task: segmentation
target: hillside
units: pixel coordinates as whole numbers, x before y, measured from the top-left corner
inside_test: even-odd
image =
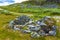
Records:
[[[59,3],[55,2],[57,3],[54,2],[54,3],[50,1],[54,1],[55,0],[50,0],[49,2],[48,0],[46,1],[41,2],[41,4],[38,3],[40,2],[32,1],[28,1],[20,3],[13,4],[8,6],[0,6],[0,40],[60,40],[60,8],[59,9],[60,5],[59,7]],[[22,16],[20,15],[25,15],[29,16],[34,20],[40,20],[42,18],[46,16],[50,16],[54,18],[56,21],[57,29],[56,33],[57,32],[56,36],[47,36],[36,38],[31,38],[30,34],[20,33],[22,32],[11,29],[8,25],[10,21],[14,20],[17,16]],[[58,2],[59,2],[59,1],[58,0]]]
[[[18,14],[18,15],[16,15],[17,13],[16,14],[14,13],[14,15],[12,14],[11,15],[6,15],[6,14],[0,14],[0,40],[60,40],[60,31],[59,30],[60,29],[60,21],[56,23],[58,27],[57,34],[56,36],[46,36],[47,37],[31,38],[30,34],[21,33],[20,31],[15,31],[15,30],[13,30],[8,27],[8,25],[10,21],[13,20],[16,18],[16,16],[20,16],[22,13],[20,13],[20,15]],[[36,20],[40,19],[41,17],[48,16],[48,14],[46,15],[46,14],[43,15],[43,14],[40,14],[40,15],[39,14],[34,14],[34,15],[32,14],[33,16],[30,17]],[[27,16],[31,14],[27,13]],[[55,19],[58,20],[58,19],[56,19],[57,18],[57,15]],[[25,14],[25,13],[24,13]],[[38,15],[39,15],[39,16]],[[59,20],[60,20],[60,19]]]
[[[59,4],[50,2],[48,4],[48,0],[47,3],[45,0],[44,4],[42,1],[42,5],[38,3],[35,1],[25,1],[25,2],[13,4],[8,6],[3,6],[5,7],[1,6],[0,8],[1,8],[11,11],[21,13],[26,13],[30,12],[31,13],[35,13],[39,12],[40,13],[38,10],[45,8],[49,8],[48,9],[52,8],[56,9],[54,8],[60,8]],[[32,11],[35,10],[37,11]]]

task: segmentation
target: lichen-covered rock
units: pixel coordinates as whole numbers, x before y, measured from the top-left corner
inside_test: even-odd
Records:
[[[36,32],[32,32],[31,35],[32,38],[40,37],[40,35]]]
[[[19,25],[23,25],[31,20],[30,19],[28,16],[24,15],[19,17],[18,16],[18,21],[17,21]]]

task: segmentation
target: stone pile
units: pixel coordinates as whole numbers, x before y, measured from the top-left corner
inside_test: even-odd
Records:
[[[55,36],[56,34],[56,27],[55,20],[53,19],[49,16],[47,16],[39,20],[35,21],[34,21],[29,17],[25,15],[18,17],[14,20],[10,22],[9,26],[13,29],[15,30],[19,30],[23,32],[24,33],[30,33],[32,38],[33,37],[36,38],[34,37],[46,36],[50,35]],[[27,27],[27,29],[26,30],[22,28]]]

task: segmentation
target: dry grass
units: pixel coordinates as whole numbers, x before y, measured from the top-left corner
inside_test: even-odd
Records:
[[[60,40],[60,32],[58,31],[57,30],[57,34],[54,38],[54,36],[50,36],[37,38],[32,38],[31,39],[30,34],[24,34],[19,31],[15,31],[11,29],[7,28],[8,27],[4,25],[6,25],[10,22],[9,21],[13,20],[16,16],[12,15],[8,15],[0,14],[0,40]],[[60,27],[60,22],[58,23],[57,23]]]

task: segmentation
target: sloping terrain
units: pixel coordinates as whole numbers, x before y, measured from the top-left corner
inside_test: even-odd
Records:
[[[60,30],[59,32],[60,28],[60,22],[57,22],[58,30],[57,31],[57,35],[55,36],[49,36],[36,38],[31,38],[30,34],[26,34],[19,32],[21,31],[16,31],[9,28],[8,25],[11,20],[14,20],[17,15],[12,15],[0,14],[0,40],[60,40]],[[39,17],[32,16],[33,19],[34,17],[34,19]],[[42,16],[41,14],[40,18]],[[55,19],[57,18],[56,16]],[[58,19],[60,20],[59,17]],[[36,16],[38,16],[37,14]],[[47,16],[47,15],[46,14],[46,16]]]
[[[28,1],[29,2],[17,3],[17,4],[13,4],[13,5],[5,6],[4,7],[2,6],[0,7],[0,40],[60,40],[60,8],[47,8],[45,7],[45,8],[41,8],[39,7],[41,5],[37,3],[37,4],[35,2],[30,2]],[[57,21],[56,25],[59,27],[57,28],[58,30],[57,30],[57,35],[56,36],[46,36],[47,37],[31,38],[30,34],[24,34],[24,33],[22,33],[20,31],[15,31],[15,30],[13,30],[8,27],[8,25],[11,20],[14,20],[16,18],[16,16],[25,15],[29,16],[35,20],[37,20],[45,16],[51,16],[54,17]],[[54,6],[59,5],[59,4],[57,4],[55,5],[54,3]],[[46,3],[43,6],[46,6]],[[32,6],[34,6],[33,8]],[[38,6],[38,7],[35,7]],[[37,4],[38,4],[38,5]],[[48,5],[48,4],[47,4]],[[53,4],[52,4],[53,5]]]
[[[55,10],[55,8],[59,9],[60,8],[59,4],[55,3],[57,2],[53,2],[46,0],[48,1],[40,2],[43,4],[39,4],[39,2],[33,1],[27,1],[20,3],[13,4],[8,6],[3,6],[5,7],[1,6],[1,8],[11,11],[21,13],[37,13],[35,12],[40,13],[40,10],[46,8],[51,9],[49,8],[54,8]]]

